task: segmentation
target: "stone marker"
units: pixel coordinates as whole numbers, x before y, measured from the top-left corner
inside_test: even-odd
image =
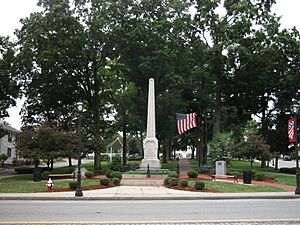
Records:
[[[149,166],[150,170],[156,169],[160,169],[161,166],[157,156],[158,154],[158,140],[156,139],[155,118],[155,96],[154,79],[150,77],[149,81],[148,98],[148,102],[147,123],[147,135],[143,142],[144,154],[144,158],[140,166],[140,169],[145,170],[147,170],[147,167],[149,163]]]
[[[226,176],[226,161],[216,161],[216,177],[219,176],[219,177]]]

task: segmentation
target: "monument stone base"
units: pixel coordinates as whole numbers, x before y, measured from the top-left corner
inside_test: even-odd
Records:
[[[149,165],[149,169],[152,170],[159,170],[161,168],[160,161],[157,159],[143,159],[141,164],[140,165],[140,170],[147,170],[147,166]]]

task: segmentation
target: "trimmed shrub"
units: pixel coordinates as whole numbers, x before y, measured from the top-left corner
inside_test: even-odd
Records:
[[[105,176],[108,178],[112,178],[111,175],[111,174],[113,171],[112,170],[108,170],[105,172]]]
[[[165,178],[164,181],[164,185],[167,185],[165,186],[169,185],[169,179],[171,178]]]
[[[91,170],[94,172],[94,175],[105,175],[105,172],[102,170],[93,170],[95,171]]]
[[[72,189],[76,189],[77,187],[77,182],[75,181],[70,181],[69,183],[69,187]]]
[[[120,179],[115,177],[112,179],[113,184],[118,185],[116,186],[120,185]]]
[[[194,187],[196,190],[203,190],[205,186],[205,183],[200,181],[196,181]]]
[[[110,181],[111,180],[107,178],[104,178],[100,179],[100,184],[103,185],[108,185]]]
[[[6,154],[1,154],[0,157],[0,161],[2,161],[2,166],[4,166],[4,163],[8,158]]]
[[[179,184],[184,187],[188,186],[188,181],[186,180],[181,180],[180,179]]]
[[[175,178],[169,178],[168,184],[170,185],[168,186],[174,186],[178,185],[179,179]]]
[[[227,173],[229,175],[238,176],[236,177],[241,177],[241,172],[239,171],[228,170]]]
[[[210,173],[212,168],[213,167],[206,165],[201,166],[199,168],[199,172],[202,173]]]
[[[111,178],[117,178],[121,180],[122,178],[122,173],[117,171],[114,171],[110,174]]]
[[[168,177],[175,178],[179,178],[179,173],[178,175],[175,171],[171,171],[168,173]]]
[[[42,172],[41,176],[43,180],[47,180],[49,175],[49,171],[45,171],[43,172]]]
[[[279,169],[280,174],[281,173],[296,174],[296,167],[291,168],[287,168],[283,167]]]
[[[20,168],[15,168],[15,172],[19,174],[32,174],[34,169],[35,168],[23,167],[18,167]]]
[[[265,174],[261,172],[257,172],[254,177],[256,179],[254,180],[261,181],[263,180],[266,179],[266,175]]]
[[[190,170],[189,172],[188,170],[187,176],[188,174],[189,178],[197,178],[198,176],[198,172],[194,170]]]
[[[90,178],[94,176],[94,172],[90,171],[86,171],[85,174],[85,175],[86,178]]]

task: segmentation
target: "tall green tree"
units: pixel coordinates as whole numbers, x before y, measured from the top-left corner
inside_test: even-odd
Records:
[[[20,79],[24,81],[25,94],[27,98],[27,105],[26,110],[31,118],[44,118],[35,115],[46,114],[46,118],[49,118],[48,114],[58,111],[54,116],[57,120],[63,114],[65,119],[69,115],[71,111],[75,111],[75,103],[78,101],[84,101],[88,112],[90,112],[93,127],[91,136],[94,140],[95,160],[94,167],[97,169],[101,168],[100,151],[104,126],[101,130],[100,122],[103,118],[112,92],[109,88],[111,83],[109,69],[109,58],[113,58],[113,43],[111,36],[110,24],[112,20],[108,15],[111,2],[103,1],[75,1],[75,6],[69,0],[59,1],[52,1],[40,0],[39,5],[43,8],[41,12],[33,14],[22,21],[23,25],[17,34],[19,40],[20,52],[18,55]]]
[[[255,56],[255,51],[250,47],[260,43],[257,37],[262,33],[261,30],[269,29],[270,21],[274,20],[271,10],[271,6],[276,1],[252,0],[234,1],[230,0],[220,1],[221,0],[203,1],[198,0],[195,5],[196,13],[194,18],[194,22],[196,29],[195,33],[201,41],[205,42],[207,46],[207,52],[209,55],[208,66],[209,72],[214,79],[215,85],[214,89],[215,93],[214,97],[215,99],[214,120],[213,135],[215,136],[221,131],[221,125],[222,105],[226,104],[224,101],[226,96],[234,97],[235,95],[232,88],[228,85],[226,81],[236,77],[238,71],[244,67],[252,56]],[[247,115],[246,120],[250,118],[251,113],[245,114],[246,110],[240,108],[238,115]],[[238,82],[233,86],[238,89],[240,84],[244,84],[240,78]],[[247,70],[249,74],[247,80],[255,73],[251,74],[251,70]],[[238,91],[238,96],[244,93]]]
[[[15,57],[15,48],[13,43],[9,41],[9,37],[0,36],[0,81],[1,79],[0,86],[0,118],[8,116],[6,109],[16,104],[15,100],[18,96],[19,92],[19,87],[16,79],[13,72],[13,64]]]

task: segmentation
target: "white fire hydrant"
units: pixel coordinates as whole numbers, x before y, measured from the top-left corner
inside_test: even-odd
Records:
[[[52,190],[53,185],[54,185],[51,179],[52,178],[49,178],[46,184],[46,185],[48,188],[48,190]]]

